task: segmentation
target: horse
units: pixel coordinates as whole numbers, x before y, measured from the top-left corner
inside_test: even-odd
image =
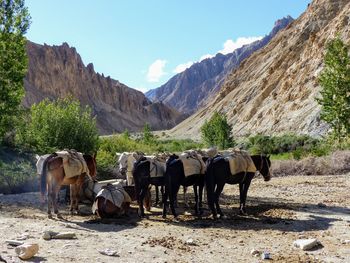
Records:
[[[187,177],[185,174],[183,161],[177,155],[173,154],[168,159],[166,163],[165,182],[165,192],[163,196],[163,210],[162,217],[166,218],[168,203],[167,205],[168,197],[170,202],[170,207],[174,218],[177,218],[177,214],[175,208],[175,203],[177,199],[177,194],[181,185],[185,187],[192,185],[194,190],[195,196],[195,211],[196,215],[202,214],[202,200],[205,178],[204,174],[193,174]],[[200,160],[198,159],[199,163],[203,166]],[[203,159],[206,160],[206,158],[198,157]],[[200,167],[203,169],[206,167]],[[199,190],[199,195],[197,194]]]
[[[246,213],[246,203],[247,193],[251,182],[256,172],[240,172],[232,176],[229,163],[222,155],[218,155],[215,157],[207,160],[207,169],[205,178],[207,191],[207,195],[208,205],[215,220],[217,217],[218,212],[221,217],[225,216],[220,208],[219,201],[220,196],[225,184],[239,184],[240,198],[240,203],[239,210],[240,214],[245,215]],[[265,181],[269,181],[271,179],[271,175],[270,171],[271,163],[269,156],[261,155],[252,155],[251,158],[257,171],[263,176]]]
[[[58,218],[62,218],[58,211],[57,199],[60,189],[62,185],[70,185],[70,210],[72,214],[74,210],[78,211],[78,201],[79,194],[84,178],[88,174],[84,172],[73,177],[68,177],[66,176],[63,164],[63,158],[57,155],[57,153],[53,153],[46,158],[43,164],[41,175],[41,180],[40,184],[41,186],[41,193],[42,199],[48,191],[48,217],[52,219],[51,209],[53,205],[54,211]],[[92,178],[96,178],[96,160],[95,156],[87,155],[83,155],[89,174]]]
[[[126,177],[127,183],[127,185],[134,185],[133,177],[132,172],[134,164],[137,161],[145,155],[144,153],[140,152],[131,152],[133,153],[125,152],[121,153],[118,160],[119,166],[119,173]]]
[[[156,185],[156,204],[159,199],[158,187],[160,186],[161,190],[164,185],[165,159],[164,162],[164,166],[162,161],[157,161],[154,156],[150,157],[143,157],[134,164],[134,168],[132,173],[135,184],[135,192],[139,207],[138,210],[138,214],[141,218],[145,216],[143,205],[143,200],[146,198],[150,198],[150,185]],[[151,173],[155,175],[156,176],[151,176]]]
[[[108,185],[117,186],[122,185],[124,190],[127,192],[131,199],[133,201],[137,200],[137,197],[134,186],[128,186],[125,180],[115,179],[108,180],[102,181],[98,181],[94,180],[89,177],[85,177],[84,182],[82,186],[82,194],[81,198],[85,199],[93,203],[94,203],[97,195],[103,188]],[[104,215],[113,215],[117,210],[114,204],[110,202],[106,202],[108,203],[103,207],[99,207],[99,211],[103,211],[105,209]],[[144,200],[144,206],[147,210],[150,209],[150,197],[148,194]]]
[[[101,218],[108,218],[119,217],[123,215],[127,215],[129,210],[131,201],[135,199],[135,194],[134,187],[126,186],[125,183],[120,181],[112,183],[108,183],[104,186],[104,182],[95,182],[95,192],[99,188],[100,190],[96,193],[93,204],[92,209],[93,213],[95,213]]]

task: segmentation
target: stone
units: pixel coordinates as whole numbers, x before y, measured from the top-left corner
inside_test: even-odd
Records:
[[[261,259],[266,260],[271,259],[271,254],[269,252],[265,251],[262,253],[261,254]]]
[[[75,233],[73,232],[62,232],[62,233],[51,231],[45,231],[43,235],[43,239],[47,240],[54,239],[75,239],[77,238]]]
[[[6,240],[5,243],[12,246],[19,246],[24,244],[24,242],[16,240]]]
[[[119,253],[116,251],[108,248],[103,250],[98,250],[98,252],[104,255],[118,257],[120,257]]]
[[[293,242],[294,247],[301,248],[299,249],[305,250],[309,250],[315,247],[319,244],[319,241],[316,239],[299,239]]]
[[[192,245],[193,246],[197,245],[195,241],[191,238],[190,238],[188,239],[187,239],[185,243],[188,245]]]
[[[259,250],[253,249],[252,249],[250,253],[251,253],[251,255],[256,257],[260,255],[261,252]]]
[[[29,244],[24,244],[19,246],[15,248],[15,251],[19,258],[23,260],[29,259],[33,257],[39,250],[39,245],[37,244],[31,243],[27,243]]]

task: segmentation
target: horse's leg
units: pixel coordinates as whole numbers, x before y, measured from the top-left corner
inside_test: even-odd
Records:
[[[157,186],[155,186],[156,196],[155,205],[156,207],[159,203],[159,187]]]
[[[185,206],[185,207],[189,207],[189,205],[187,195],[187,187],[185,186],[183,186],[183,198]]]
[[[74,210],[75,193],[74,185],[72,184],[70,184],[70,211],[71,215],[73,214]]]
[[[58,216],[56,217],[60,217],[59,214],[58,207],[59,199],[60,185],[54,185],[52,191],[53,189],[53,195],[54,197],[52,201],[54,210],[54,213]]]
[[[144,188],[143,186],[140,190],[138,198],[139,206],[139,216],[141,217],[145,217],[144,209],[143,205],[143,201],[146,195],[147,189],[149,187]]]
[[[47,193],[47,197],[48,207],[47,211],[48,215],[48,218],[52,218],[51,207],[52,209],[53,200],[52,193],[53,191],[52,186],[52,182],[48,182]]]
[[[206,184],[207,200],[208,208],[211,210],[213,218],[216,219],[217,217],[217,212],[215,206],[215,186],[216,186],[215,182],[215,178],[213,173],[213,169],[211,166],[211,168],[207,170],[207,172],[205,176],[205,180]]]
[[[202,183],[200,183],[198,187],[199,187],[199,213],[202,214],[203,214],[203,194],[204,184]]]
[[[221,209],[219,204],[220,196],[223,190],[225,183],[226,182],[220,182],[216,185],[215,196],[214,198],[217,212],[219,215],[220,213],[220,217],[224,217],[224,215]]]
[[[193,187],[195,198],[195,214],[198,215],[199,215],[199,205],[198,190],[198,186],[194,184]]]
[[[177,214],[175,208],[175,202],[177,198],[177,194],[179,190],[180,186],[179,184],[174,183],[170,185],[169,200],[170,198],[170,206],[172,213],[175,218],[177,218]]]
[[[239,210],[240,214],[245,215],[247,215],[246,209],[246,205],[247,193],[251,183],[252,177],[248,175],[245,181],[242,185],[242,191],[240,191],[240,206]]]
[[[151,190],[148,186],[145,194],[145,197],[143,201],[144,206],[146,210],[146,211],[150,211],[151,209],[151,191],[149,190]]]
[[[166,218],[167,210],[168,202],[169,190],[167,186],[166,186],[164,190],[164,192],[162,196],[163,209],[162,216],[164,218]]]

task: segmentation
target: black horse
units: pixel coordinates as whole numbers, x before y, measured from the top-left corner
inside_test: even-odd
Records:
[[[136,199],[138,202],[139,207],[138,214],[141,218],[145,216],[143,203],[146,196],[148,204],[150,201],[150,193],[149,189],[150,185],[154,185],[157,187],[164,186],[165,182],[164,176],[160,177],[150,177],[150,168],[151,164],[150,161],[143,157],[134,164],[133,177],[135,184]],[[150,210],[150,203],[149,208]]]
[[[205,177],[203,174],[199,174],[193,175],[186,177],[184,171],[183,163],[179,158],[179,156],[173,154],[173,155],[169,157],[166,163],[165,182],[165,191],[163,197],[163,218],[166,218],[168,202],[169,197],[171,211],[175,218],[178,216],[175,210],[176,202],[177,198],[177,194],[181,185],[186,187],[193,185],[194,192],[195,196],[195,212],[198,216],[201,212],[202,204],[202,200]],[[199,195],[197,194],[199,189]]]
[[[221,156],[217,156],[212,158],[207,161],[206,182],[207,191],[208,205],[212,212],[213,217],[217,219],[217,214],[218,212],[222,218],[224,216],[222,211],[219,205],[219,199],[222,191],[226,183],[231,184],[239,184],[240,196],[240,203],[239,210],[240,214],[246,214],[246,209],[245,205],[248,191],[251,181],[256,173],[250,172],[241,172],[232,176],[230,169],[229,162],[225,160],[225,158]],[[263,175],[265,181],[269,181],[271,177],[270,171],[271,163],[269,156],[259,155],[253,155],[251,157],[257,170]]]

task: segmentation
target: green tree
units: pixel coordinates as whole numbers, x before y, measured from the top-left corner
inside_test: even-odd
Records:
[[[61,149],[75,149],[84,153],[94,153],[98,150],[99,140],[96,124],[96,119],[91,117],[91,111],[89,107],[81,107],[80,102],[67,97],[66,99],[59,99],[53,102],[46,100],[32,106],[29,120],[21,122],[24,124],[19,129],[17,133],[17,138],[19,143],[35,150],[40,153],[46,153]]]
[[[150,125],[147,122],[144,126],[143,131],[143,139],[145,143],[152,143],[154,140],[154,136],[151,131]]]
[[[214,113],[210,120],[205,122],[203,126],[201,128],[201,132],[202,138],[209,146],[213,146],[214,145],[218,146],[222,149],[233,146],[234,145],[234,141],[232,137],[231,138],[231,133],[232,127],[228,123],[226,115],[216,112],[214,112]]]
[[[15,116],[19,113],[19,106],[24,94],[24,87],[23,82],[27,69],[26,40],[24,36],[30,25],[30,17],[27,9],[24,5],[24,0],[0,0],[0,113],[0,140],[2,139],[5,133],[13,128]]]
[[[350,66],[349,47],[338,37],[329,42],[327,45],[326,52],[324,59],[325,66],[319,77],[319,82],[322,88],[321,93],[322,97],[317,99],[318,103],[322,106],[321,114],[321,118],[330,125],[338,141],[341,141],[343,137],[350,134]]]

